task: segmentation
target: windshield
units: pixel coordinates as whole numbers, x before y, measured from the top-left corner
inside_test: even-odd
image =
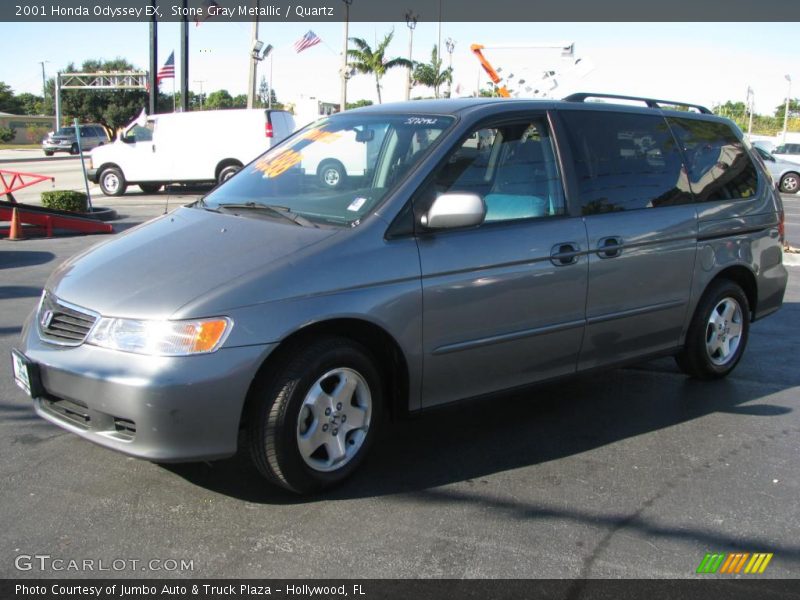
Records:
[[[59,129],[56,133],[56,135],[65,136],[74,136],[75,134],[75,128],[73,127],[64,127]]]
[[[255,204],[278,207],[313,222],[346,226],[353,225],[380,204],[390,189],[418,163],[433,143],[454,121],[453,117],[431,116],[373,115],[343,114],[322,120],[308,127],[246,167],[238,174],[204,198],[203,207],[215,209],[229,205]]]

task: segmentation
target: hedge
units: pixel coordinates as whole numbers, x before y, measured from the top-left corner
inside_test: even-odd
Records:
[[[12,128],[8,127],[0,127],[0,142],[6,143],[11,142],[14,140],[16,133]]]
[[[83,192],[68,190],[56,190],[50,191],[42,192],[41,197],[42,205],[47,208],[55,209],[73,212],[85,213],[88,209],[87,195]]]

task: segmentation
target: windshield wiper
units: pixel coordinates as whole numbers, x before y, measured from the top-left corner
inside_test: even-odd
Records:
[[[313,227],[319,227],[299,214],[292,212],[288,207],[277,205],[271,205],[254,202],[243,203],[235,203],[219,204],[219,209],[226,210],[244,209],[253,210],[261,210],[270,212],[272,214],[277,215],[300,226]]]
[[[219,213],[219,209],[213,208],[207,205],[204,199],[206,197],[202,197],[195,202],[195,206],[196,206],[208,211],[213,212]]]

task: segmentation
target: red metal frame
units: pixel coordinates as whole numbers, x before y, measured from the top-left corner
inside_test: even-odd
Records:
[[[50,176],[5,170],[0,169],[0,187],[1,185],[0,194],[4,194],[8,195],[13,192],[38,183],[48,180],[54,182],[55,178]],[[31,178],[32,180],[26,181],[25,178]]]
[[[15,208],[18,212],[18,216],[21,223],[35,225],[44,230],[47,237],[53,237],[53,229],[63,229],[85,233],[113,233],[112,225],[88,218],[77,216],[66,215],[61,211],[51,211],[47,209],[17,203],[0,201],[0,222],[10,222]],[[7,230],[0,231],[8,235]]]

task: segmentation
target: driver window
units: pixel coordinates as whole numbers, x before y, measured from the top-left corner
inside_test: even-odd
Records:
[[[128,131],[126,137],[136,142],[147,141],[152,141],[155,125],[155,121],[148,121],[145,126],[135,125],[130,129]]]
[[[464,192],[476,194],[483,198],[487,210],[485,222],[499,222],[561,215],[565,213],[564,195],[550,135],[544,120],[527,120],[522,122],[478,129],[468,136],[437,173],[426,199],[431,203],[435,197],[448,192]]]

